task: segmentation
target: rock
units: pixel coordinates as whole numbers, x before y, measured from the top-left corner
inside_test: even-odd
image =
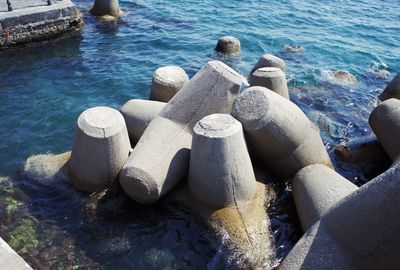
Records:
[[[78,118],[73,148],[71,153],[70,168],[71,181],[78,189],[89,192],[101,191],[113,184],[129,155],[131,147],[127,130],[123,116],[117,110],[107,107],[94,107],[83,112]]]
[[[250,77],[257,69],[267,67],[274,67],[279,68],[283,71],[281,72],[285,72],[285,61],[278,57],[267,53],[267,54],[262,55],[250,73]]]
[[[215,48],[216,51],[225,55],[231,55],[240,54],[241,48],[239,39],[236,38],[232,36],[224,36],[219,39]]]
[[[288,89],[286,80],[285,75],[281,69],[274,67],[263,67],[265,68],[260,68],[255,71],[250,77],[250,86],[262,86],[284,97],[285,98],[289,99]]]
[[[290,52],[296,53],[297,52],[303,52],[304,50],[304,48],[300,46],[296,45],[285,45],[284,48],[285,51]]]
[[[120,111],[123,116],[125,120],[130,139],[137,142],[140,138],[150,122],[159,114],[161,110],[165,107],[166,103],[162,102],[148,100],[132,99],[127,102],[122,106]]]
[[[189,190],[195,197],[204,202],[217,207],[225,207],[239,204],[253,198],[255,193],[256,183],[255,177],[249,154],[248,153],[241,123],[228,114],[212,114],[201,119],[194,128],[190,161],[188,184]]]
[[[357,78],[349,72],[348,71],[340,70],[334,73],[335,82],[337,83],[346,84],[354,84],[358,82]]]
[[[306,231],[324,215],[335,204],[344,197],[357,190],[357,186],[352,183],[328,167],[320,164],[314,164],[303,168],[293,177],[292,184],[292,190],[294,199],[302,228],[304,232]]]
[[[93,7],[88,11],[92,14],[92,15],[101,17],[102,16],[106,16],[119,17],[123,14],[122,13],[119,7],[119,3],[118,0],[95,0]]]
[[[379,99],[382,101],[392,98],[400,99],[400,73],[398,73],[390,82],[386,87],[383,92],[379,95]]]
[[[220,61],[211,61],[204,66],[168,103],[159,114],[157,118],[153,120],[143,134],[123,168],[119,178],[122,188],[135,201],[147,204],[153,203],[170,190],[183,179],[188,170],[193,127],[203,117],[213,113],[229,113],[234,99],[239,94],[243,77]]]
[[[156,101],[167,102],[188,82],[189,78],[185,71],[181,68],[177,66],[164,66],[166,67],[161,67],[156,70],[153,75],[152,82],[150,97],[149,99]]]
[[[319,133],[319,130],[294,103],[271,91],[263,87],[256,86],[249,88],[238,96],[233,105],[231,114],[242,123],[244,128],[248,144],[254,155],[260,158],[274,176],[281,180],[290,178],[302,168],[312,164],[324,164],[332,168],[333,167]]]

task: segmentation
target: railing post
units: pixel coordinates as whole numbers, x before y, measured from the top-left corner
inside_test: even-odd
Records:
[[[8,11],[13,11],[13,8],[12,8],[10,0],[7,0]]]

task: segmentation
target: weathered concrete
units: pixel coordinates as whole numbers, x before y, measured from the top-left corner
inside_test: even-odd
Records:
[[[152,121],[143,134],[123,168],[119,177],[121,185],[126,193],[133,199],[141,203],[152,203],[156,201],[183,179],[188,170],[189,158],[193,128],[196,123],[205,116],[214,113],[229,113],[234,99],[239,93],[243,77],[221,62],[217,61],[211,61],[204,66],[167,104],[156,119]]]
[[[164,66],[166,67],[161,67],[156,70],[153,75],[152,82],[150,97],[149,99],[152,100],[164,102],[168,102],[189,80],[189,78],[185,71],[181,68],[177,66]]]
[[[392,98],[400,99],[400,73],[398,73],[390,82],[386,87],[383,92],[379,95],[379,99],[382,101]]]
[[[105,16],[120,17],[122,13],[119,7],[119,3],[118,0],[95,0],[93,7],[89,10],[90,13],[95,16]]]
[[[250,73],[250,75],[254,73],[257,69],[267,67],[275,67],[280,68],[284,73],[285,69],[285,61],[278,57],[267,53],[267,54],[262,55]]]
[[[289,99],[289,94],[285,74],[280,68],[274,67],[263,67],[265,68],[260,68],[250,75],[250,86],[261,86],[265,87],[282,96]]]
[[[357,190],[357,186],[352,183],[325,165],[315,164],[306,167],[297,172],[292,181],[292,191],[300,221],[303,231],[306,231],[325,214],[327,213],[330,208],[340,200],[354,191]]]
[[[254,86],[249,88],[238,96],[233,105],[232,110],[232,115],[242,123],[245,131],[246,138],[252,152],[264,162],[272,173],[279,179],[287,179],[291,177],[303,167],[313,164],[324,164],[332,168],[333,167],[319,133],[319,130],[294,103],[271,91],[263,87]]]
[[[400,238],[398,232],[400,225],[400,198],[398,194],[400,186],[400,165],[395,165],[387,171],[369,182],[337,203],[315,224],[309,229],[281,264],[279,269],[397,269],[400,265],[400,259],[398,255],[400,251]]]
[[[7,244],[1,237],[0,239],[0,265],[2,270],[25,270],[29,269],[32,270],[28,263],[27,263]]]
[[[117,110],[106,107],[94,107],[83,112],[78,118],[74,143],[71,156],[70,167],[71,182],[79,189],[90,192],[100,191],[112,185],[117,176],[128,157],[131,147],[127,130],[123,116]]]
[[[166,103],[162,102],[136,99],[132,99],[125,103],[121,108],[121,112],[125,120],[129,135],[130,139],[133,141],[138,141],[149,124],[159,113],[165,107]]]
[[[0,12],[0,48],[6,48],[34,42],[48,40],[57,38],[63,35],[78,33],[82,24],[81,14],[70,0],[56,2],[49,6],[39,6],[22,8],[9,12]]]
[[[250,157],[248,153],[241,123],[228,114],[212,114],[199,121],[194,128],[190,161],[188,184],[189,189],[192,194],[202,201],[217,207],[225,207],[239,204],[248,200],[252,199],[255,193],[256,181]]]
[[[224,36],[219,39],[215,48],[216,51],[225,55],[233,55],[240,54],[241,48],[239,39],[236,38],[232,36]]]
[[[377,137],[379,141],[387,153],[393,161],[397,160],[400,156],[400,100],[392,98],[381,103],[374,109],[369,118],[369,123],[373,131]]]

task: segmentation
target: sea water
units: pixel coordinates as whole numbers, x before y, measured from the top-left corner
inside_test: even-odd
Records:
[[[124,14],[118,22],[101,21],[85,12],[93,1],[79,0],[74,2],[84,14],[84,25],[81,36],[56,41],[34,47],[8,50],[0,53],[0,176],[9,177],[16,188],[12,198],[3,202],[3,206],[16,212],[14,216],[4,210],[0,215],[0,232],[2,237],[8,240],[18,241],[18,229],[29,232],[27,252],[20,252],[33,266],[58,269],[98,268],[117,269],[190,269],[223,268],[215,263],[219,247],[189,215],[157,204],[152,207],[141,206],[127,200],[116,202],[117,209],[107,200],[103,209],[91,205],[98,195],[89,196],[78,192],[66,184],[51,188],[25,179],[20,174],[21,165],[29,156],[44,153],[60,153],[71,149],[76,119],[82,111],[90,107],[102,105],[118,108],[131,98],[148,98],[152,74],[158,67],[166,65],[179,65],[192,77],[208,61],[216,59],[223,61],[246,77],[261,55],[267,52],[283,58],[287,66],[286,72],[291,99],[304,110],[311,120],[319,126],[326,147],[329,151],[338,143],[371,136],[367,118],[377,102],[377,96],[400,69],[400,4],[399,0],[277,1],[210,1],[173,0],[167,1],[119,1]],[[280,199],[270,209],[274,238],[279,260],[284,257],[301,234],[292,223],[290,188],[283,185],[279,190]],[[222,35],[233,35],[241,40],[242,54],[235,58],[225,58],[212,51],[217,41]],[[339,70],[347,70],[357,77],[359,83],[352,85],[336,84],[331,73]],[[368,180],[339,164],[335,164],[339,172],[359,185]],[[284,48],[289,45],[305,48],[302,52],[289,52]],[[13,200],[23,202],[21,210]],[[34,227],[30,232],[24,227]]]

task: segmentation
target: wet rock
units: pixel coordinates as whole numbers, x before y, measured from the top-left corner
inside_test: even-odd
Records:
[[[239,39],[236,38],[232,36],[222,36],[218,41],[215,49],[216,51],[225,55],[233,55],[240,54],[241,48]]]
[[[113,18],[117,18],[121,16],[122,14],[121,9],[120,11],[118,0],[95,0],[93,7],[88,11],[92,14],[92,15],[102,17],[106,19],[107,20]]]
[[[358,82],[357,78],[349,72],[344,70],[340,70],[334,73],[335,82],[341,84],[354,84]]]
[[[288,44],[290,45],[285,45],[284,48],[285,51],[290,52],[296,53],[297,52],[303,52],[304,50],[304,48],[298,45]]]

